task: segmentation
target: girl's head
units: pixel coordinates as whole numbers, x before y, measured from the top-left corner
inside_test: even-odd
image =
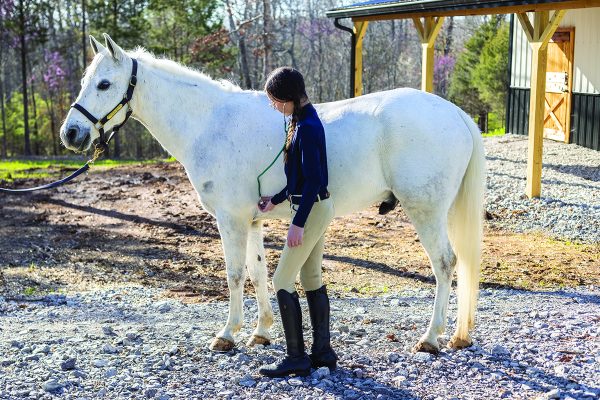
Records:
[[[305,89],[305,85],[303,77],[301,73],[295,69],[290,67],[280,67],[271,72],[267,79],[264,89],[274,108],[286,115],[292,115],[291,121],[288,126],[284,156],[284,162],[287,162],[289,150],[296,128],[302,106],[301,103],[307,101],[308,99]]]
[[[300,103],[307,98],[304,80],[302,74],[294,68],[288,67],[280,67],[271,72],[268,77],[264,88],[273,106],[279,111],[287,115],[297,115],[301,109]]]

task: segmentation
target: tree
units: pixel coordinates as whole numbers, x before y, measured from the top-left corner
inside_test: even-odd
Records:
[[[482,85],[477,86],[474,82],[474,72],[481,60],[481,54],[486,44],[494,38],[504,18],[503,16],[493,16],[486,22],[479,26],[472,37],[466,42],[464,51],[460,53],[455,65],[449,90],[450,100],[454,102],[470,114],[479,116],[479,126],[482,131],[487,131],[487,114],[492,109],[491,105],[482,98],[480,89]]]
[[[509,25],[506,21],[502,21],[494,36],[485,45],[482,50],[480,61],[473,70],[473,84],[478,89],[481,99],[489,105],[492,111],[503,117],[505,112],[506,98],[509,86],[508,75],[509,30]],[[504,122],[504,117],[500,119]]]

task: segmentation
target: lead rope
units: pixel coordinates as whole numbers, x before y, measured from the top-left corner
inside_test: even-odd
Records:
[[[284,144],[282,148],[267,168],[260,173],[257,177],[258,189],[259,198],[262,197],[261,188],[260,177],[268,171],[272,166],[281,154],[285,148],[287,140],[287,133],[288,127],[287,122],[285,116],[285,102],[284,104],[284,108],[283,112],[284,120],[284,131],[286,136],[285,137]]]

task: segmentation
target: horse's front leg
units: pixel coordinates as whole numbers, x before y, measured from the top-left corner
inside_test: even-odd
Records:
[[[266,262],[261,221],[254,221],[251,226],[248,237],[248,241],[246,263],[252,284],[255,290],[258,307],[258,324],[247,344],[249,346],[260,344],[266,345],[270,343],[270,337],[269,330],[273,322],[273,313],[268,293],[267,274]]]
[[[248,223],[241,219],[225,213],[216,212],[218,229],[220,233],[225,258],[227,275],[227,282],[230,294],[228,319],[226,324],[218,334],[211,344],[210,349],[214,351],[224,352],[232,349],[235,345],[233,334],[240,330],[243,323],[243,290],[246,277],[246,270],[245,266],[247,241],[248,235]]]

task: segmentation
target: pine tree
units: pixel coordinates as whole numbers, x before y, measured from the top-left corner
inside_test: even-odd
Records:
[[[473,36],[466,42],[464,51],[459,56],[456,62],[450,86],[449,93],[450,100],[454,102],[462,108],[468,113],[479,117],[479,126],[482,131],[487,131],[487,114],[493,109],[491,104],[483,98],[489,99],[488,92],[486,92],[486,96],[482,96],[482,89],[486,90],[483,81],[483,71],[481,71],[480,81],[476,82],[474,72],[478,67],[481,62],[482,53],[487,44],[494,39],[504,19],[504,16],[493,16],[490,20],[481,25],[475,32]],[[503,65],[497,65],[498,68],[503,68]]]

